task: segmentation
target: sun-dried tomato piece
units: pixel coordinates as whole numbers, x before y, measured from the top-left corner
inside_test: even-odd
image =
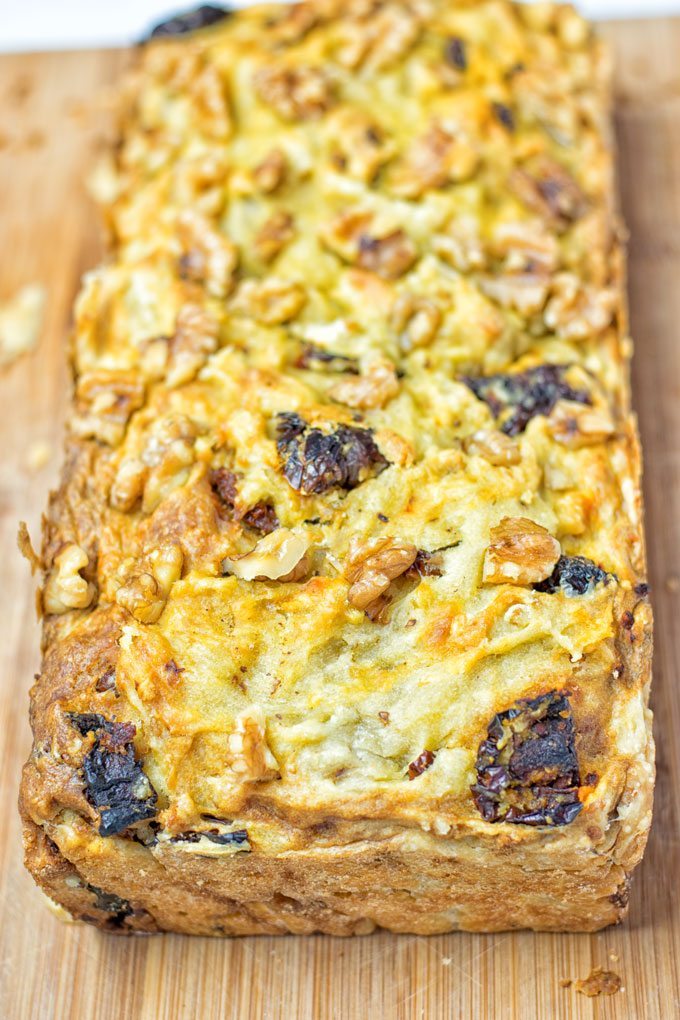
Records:
[[[405,576],[414,579],[419,579],[427,576],[438,577],[442,576],[441,559],[438,554],[419,549],[415,559]]]
[[[240,511],[236,508],[238,475],[223,467],[215,469],[211,470],[209,477],[211,488],[218,498],[220,506],[229,516],[233,515],[234,519],[263,534],[269,534],[280,526],[274,507],[262,500],[245,511]]]
[[[242,829],[221,833],[216,830],[198,831],[187,831],[171,838],[171,842],[175,843],[180,842],[197,843],[203,837],[216,844],[221,845],[240,845],[249,841],[248,833],[246,829]]]
[[[311,426],[295,412],[285,412],[277,415],[277,448],[284,461],[284,474],[291,487],[306,494],[320,494],[332,488],[353,489],[368,478],[381,472],[389,463],[380,451],[374,440],[370,430],[339,424],[331,433]]]
[[[538,415],[549,415],[559,399],[568,400],[583,404],[591,404],[591,398],[587,391],[574,389],[565,379],[569,365],[548,364],[534,367],[519,373],[501,373],[484,377],[462,376],[461,380],[477,397],[488,405],[493,415],[500,420],[500,428],[507,435],[514,436],[523,431],[531,419]]]
[[[136,727],[131,723],[115,723],[95,713],[81,714],[69,714],[70,722],[84,735],[90,733],[94,734],[94,745],[83,760],[83,773],[85,781],[85,793],[89,802],[100,811],[99,833],[103,836],[110,836],[119,833],[137,822],[155,816],[157,806],[157,795],[136,758],[132,741]]]
[[[492,105],[493,112],[498,121],[510,132],[514,132],[515,128],[515,119],[512,110],[506,105],[500,102],[493,102]]]
[[[582,806],[578,796],[580,783],[579,767],[575,747],[575,728],[567,693],[554,690],[535,698],[519,700],[509,709],[496,715],[489,725],[487,738],[480,744],[476,765],[478,782],[471,788],[476,805],[485,821],[492,822],[502,821],[540,826],[568,824],[576,818]]]
[[[210,470],[209,478],[210,484],[213,491],[219,498],[224,507],[232,511],[234,510],[237,494],[237,486],[236,488],[237,477],[235,473],[223,467]]]
[[[613,576],[591,560],[582,556],[571,556],[561,555],[552,573],[549,577],[533,586],[535,590],[548,593],[562,592],[569,597],[574,597],[590,593],[600,583],[608,583],[612,580]]]
[[[241,519],[245,525],[263,534],[269,534],[279,528],[279,521],[274,508],[272,505],[264,502],[259,502],[244,513]]]
[[[426,749],[412,762],[408,765],[408,778],[411,782],[432,766],[436,756],[430,751]]]
[[[87,883],[86,888],[93,894],[95,898],[94,906],[98,909],[106,912],[111,915],[107,923],[113,927],[119,927],[123,925],[126,917],[133,913],[133,908],[130,902],[126,899],[118,896],[114,894],[108,893],[98,887]]]
[[[333,374],[340,373],[359,374],[359,367],[357,359],[347,356],[338,354],[306,341],[302,347],[301,353],[294,364],[297,368],[314,370]]]
[[[186,34],[215,24],[231,15],[232,11],[226,7],[209,4],[200,6],[194,9],[176,15],[155,25],[149,34],[149,38],[169,37]]]
[[[465,71],[468,65],[467,60],[466,46],[464,40],[455,36],[448,39],[445,46],[445,58],[454,67],[461,71]]]

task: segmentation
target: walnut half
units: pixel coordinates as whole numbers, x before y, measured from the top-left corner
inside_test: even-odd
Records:
[[[505,517],[490,532],[491,541],[485,553],[483,569],[483,579],[485,583],[533,584],[543,580],[551,574],[561,554],[560,544],[546,529],[532,520],[522,517]]]
[[[46,614],[60,614],[75,609],[83,609],[90,605],[95,595],[95,586],[80,575],[80,571],[89,564],[88,554],[78,544],[72,543],[65,546],[55,557],[53,569],[46,583],[43,594],[43,607]]]
[[[418,552],[416,546],[409,543],[399,543],[389,536],[373,540],[361,547],[354,541],[350,547],[350,556],[345,574],[349,582],[348,601],[354,608],[365,611],[371,616],[378,613],[382,607],[382,599],[392,581],[401,576],[413,565]]]

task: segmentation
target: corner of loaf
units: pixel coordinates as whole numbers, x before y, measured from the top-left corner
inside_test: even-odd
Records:
[[[625,916],[631,873],[642,855],[651,819],[654,765],[649,698],[652,629],[642,527],[638,440],[630,407],[626,310],[610,134],[609,57],[589,25],[566,5],[430,0],[312,0],[229,13],[207,6],[156,27],[120,97],[120,137],[99,196],[111,238],[107,261],[86,275],[76,305],[72,357],[75,382],[62,479],[44,520],[42,553],[43,664],[30,698],[34,744],[20,788],[27,866],[47,896],[71,916],[115,932],[174,931],[207,935],[472,931],[594,931]]]

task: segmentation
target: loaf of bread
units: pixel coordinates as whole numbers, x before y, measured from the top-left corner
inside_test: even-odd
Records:
[[[161,25],[142,49],[121,94],[120,141],[95,178],[110,241],[106,262],[86,276],[76,307],[73,347],[74,390],[62,483],[49,505],[39,557],[45,656],[30,702],[35,743],[21,785],[27,865],[46,894],[73,916],[112,930],[213,934],[492,931],[504,929],[593,930],[621,919],[650,824],[654,773],[649,701],[651,623],[641,523],[638,440],[630,407],[622,232],[616,213],[607,50],[568,6],[479,0],[312,0],[229,13],[208,7]]]

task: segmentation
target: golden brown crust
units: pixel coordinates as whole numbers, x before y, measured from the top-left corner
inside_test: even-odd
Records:
[[[174,930],[206,934],[472,930],[594,930],[625,916],[629,874],[642,855],[651,817],[654,766],[650,716],[651,632],[641,520],[639,442],[630,408],[623,249],[615,211],[607,52],[570,8],[490,2],[315,0],[288,8],[253,8],[190,38],[150,44],[125,91],[116,161],[98,180],[112,242],[109,261],[89,276],[78,301],[73,351],[75,389],[63,483],[51,499],[43,530],[43,668],[30,697],[34,747],[21,783],[27,865],[48,895],[75,916],[116,931]]]

